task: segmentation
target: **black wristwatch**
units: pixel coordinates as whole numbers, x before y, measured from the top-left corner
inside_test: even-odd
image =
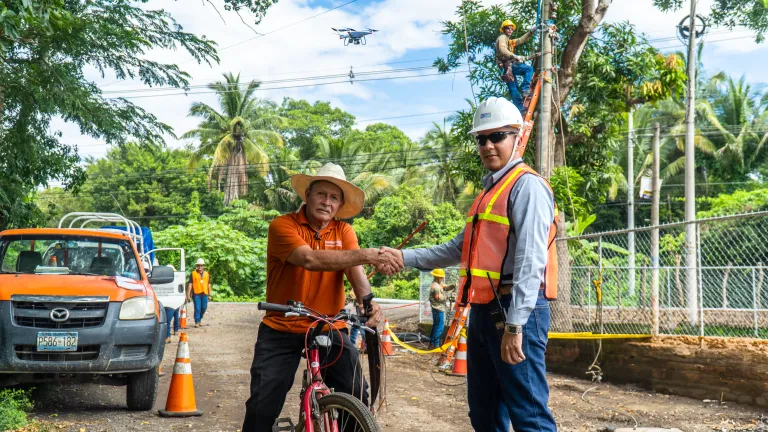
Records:
[[[505,333],[516,335],[518,334],[522,334],[523,330],[523,326],[519,325],[507,324],[505,326]]]

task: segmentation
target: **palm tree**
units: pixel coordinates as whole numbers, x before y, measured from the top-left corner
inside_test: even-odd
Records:
[[[216,92],[222,112],[202,102],[193,102],[188,115],[203,119],[198,127],[183,134],[183,139],[195,138],[200,140],[199,148],[193,153],[189,166],[195,168],[204,157],[212,156],[213,160],[209,172],[209,183],[215,177],[220,190],[222,178],[226,178],[224,190],[224,202],[227,206],[233,201],[246,195],[248,188],[248,167],[253,165],[260,176],[266,176],[269,171],[269,159],[266,147],[283,147],[282,136],[270,129],[285,122],[284,118],[270,113],[264,107],[269,104],[253,95],[260,85],[258,81],[251,81],[243,88],[240,83],[238,75],[224,74],[225,82],[210,83],[207,87]]]
[[[252,195],[258,203],[267,208],[273,209],[283,213],[294,211],[298,206],[301,199],[293,190],[290,183],[290,176],[298,172],[299,164],[299,151],[284,146],[274,149],[271,153],[269,168],[269,173],[263,177],[259,177],[255,180]]]
[[[430,156],[434,160],[434,164],[429,168],[432,172],[433,180],[435,185],[434,194],[434,201],[438,203],[447,201],[455,203],[458,193],[461,188],[461,183],[458,178],[453,161],[460,144],[456,142],[455,135],[451,134],[450,130],[446,128],[444,123],[442,127],[436,123],[433,123],[433,127],[425,136],[423,140],[423,144],[429,151]]]

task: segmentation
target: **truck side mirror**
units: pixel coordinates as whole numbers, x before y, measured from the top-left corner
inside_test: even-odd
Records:
[[[149,277],[149,281],[151,285],[159,284],[163,284],[172,283],[174,280],[174,274],[173,269],[168,266],[155,266],[152,271]]]

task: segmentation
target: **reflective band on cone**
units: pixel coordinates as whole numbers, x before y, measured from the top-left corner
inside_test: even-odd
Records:
[[[160,417],[178,417],[201,416],[204,412],[197,410],[195,398],[191,364],[189,353],[188,341],[186,333],[181,332],[178,348],[168,395],[165,410],[159,410]]]
[[[388,320],[385,319],[384,328],[381,334],[381,338],[382,354],[386,356],[390,356],[394,355],[390,333],[389,327],[390,328]]]
[[[186,304],[184,304],[181,309],[180,312],[179,318],[180,324],[180,328],[183,329],[187,329],[187,319],[186,308]]]
[[[467,348],[466,339],[462,334],[459,340],[452,371],[449,375],[462,376],[466,376],[467,372]]]

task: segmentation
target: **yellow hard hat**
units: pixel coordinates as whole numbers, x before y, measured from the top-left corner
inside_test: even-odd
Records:
[[[434,269],[430,274],[436,277],[444,278],[445,276],[445,271],[442,269]]]
[[[513,31],[517,30],[516,29],[516,25],[510,20],[506,20],[501,24],[500,31],[502,33],[504,32],[504,28],[509,26],[513,28]]]

